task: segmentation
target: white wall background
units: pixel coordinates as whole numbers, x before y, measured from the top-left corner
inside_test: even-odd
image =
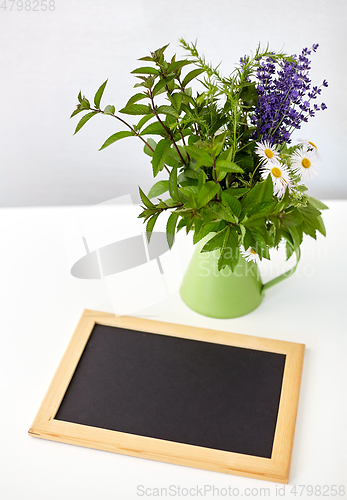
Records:
[[[169,52],[184,55],[177,40],[182,36],[191,42],[198,38],[198,46],[208,61],[215,63],[222,61],[222,72],[227,76],[241,56],[255,49],[259,41],[264,46],[268,41],[275,52],[283,48],[287,53],[299,53],[303,47],[319,42],[320,46],[313,58],[311,79],[319,85],[324,78],[329,81],[329,88],[324,90],[323,99],[329,107],[303,127],[297,137],[307,137],[320,147],[323,158],[323,168],[320,176],[309,182],[310,194],[319,198],[347,198],[346,131],[346,22],[347,2],[343,0],[294,0],[287,2],[276,0],[173,0],[55,0],[55,11],[33,12],[34,0],[26,2],[28,10],[17,11],[18,4],[7,1],[7,9],[0,9],[0,206],[28,206],[70,204],[95,204],[114,197],[130,193],[136,197],[138,184],[146,191],[152,184],[151,165],[142,152],[142,142],[134,138],[126,139],[101,152],[97,150],[108,136],[121,128],[112,117],[95,116],[74,138],[73,133],[79,117],[68,120],[75,107],[79,89],[91,100],[100,83],[110,78],[102,104],[113,104],[120,110],[132,94],[135,80],[130,73],[136,66],[138,58],[163,45],[170,42]]]

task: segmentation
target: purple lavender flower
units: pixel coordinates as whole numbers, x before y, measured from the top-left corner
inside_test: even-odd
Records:
[[[290,143],[290,135],[294,129],[299,129],[302,122],[308,122],[308,116],[314,116],[316,111],[326,109],[324,102],[320,107],[316,105],[312,106],[311,101],[321,94],[321,88],[315,86],[311,88],[311,82],[309,75],[311,61],[307,57],[318,49],[318,44],[313,44],[312,49],[304,48],[299,56],[293,56],[294,61],[290,62],[286,60],[276,64],[271,57],[261,59],[256,73],[257,85],[257,90],[259,97],[256,109],[251,119],[252,124],[257,126],[252,138],[261,141],[267,140],[271,145],[276,144]],[[321,86],[328,86],[326,79]]]

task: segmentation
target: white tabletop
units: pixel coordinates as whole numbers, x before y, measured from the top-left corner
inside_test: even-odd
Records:
[[[177,291],[161,302],[132,313],[159,320],[302,343],[306,345],[303,374],[289,485],[283,486],[268,482],[167,464],[33,438],[27,433],[79,318],[84,308],[114,313],[113,303],[105,281],[75,279],[70,272],[76,246],[72,246],[73,220],[90,212],[88,207],[26,208],[0,209],[0,295],[2,330],[0,337],[0,362],[1,412],[0,499],[20,500],[132,499],[154,497],[218,498],[234,496],[260,496],[268,498],[309,498],[323,496],[347,497],[347,476],[346,329],[347,239],[346,229],[347,201],[328,201],[329,210],[323,214],[327,229],[327,239],[318,234],[317,242],[307,236],[302,244],[302,258],[295,274],[287,280],[268,290],[260,307],[244,317],[227,320],[208,318],[191,311],[182,301]],[[177,241],[183,268],[188,262],[193,249],[190,236],[186,237],[183,233]],[[121,206],[108,208],[115,221],[129,217],[129,208]],[[264,273],[272,266],[268,262],[261,265]]]

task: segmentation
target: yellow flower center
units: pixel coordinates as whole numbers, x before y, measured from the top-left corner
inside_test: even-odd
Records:
[[[317,149],[317,147],[313,142],[309,141],[308,140],[308,144],[309,144],[316,149]]]
[[[271,159],[274,155],[274,154],[271,149],[266,148],[264,151],[264,152],[267,157],[267,158]]]
[[[250,247],[250,252],[255,255],[257,255],[257,253],[251,248]]]
[[[277,178],[279,178],[283,175],[282,174],[281,170],[277,167],[273,167],[271,171],[272,175]]]
[[[301,164],[302,162],[302,166],[307,169],[308,168],[311,166],[311,163],[309,159],[307,158],[303,158]]]

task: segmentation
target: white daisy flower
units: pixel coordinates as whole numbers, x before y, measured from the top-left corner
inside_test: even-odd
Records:
[[[242,255],[247,262],[256,262],[256,263],[260,262],[260,259],[258,254],[250,247],[249,247],[246,251],[242,245],[240,248],[240,250]]]
[[[291,164],[294,171],[300,176],[303,181],[310,179],[319,174],[319,170],[320,164],[318,159],[314,152],[310,151],[306,151],[305,149],[301,149],[294,152],[291,156]]]
[[[310,152],[314,153],[319,161],[321,161],[321,156],[319,152],[318,147],[312,142],[306,139],[298,139],[299,143],[303,145],[306,151],[306,152]]]
[[[271,146],[269,142],[267,141],[263,141],[265,142],[256,142],[257,148],[255,149],[255,153],[260,157],[262,161],[269,162],[271,162],[278,159],[279,157],[279,152],[277,151],[276,150],[275,146]]]
[[[286,185],[285,183],[280,187],[276,193],[274,193],[280,200],[285,193],[285,192],[287,188],[290,194],[292,191],[293,183],[289,178],[289,180]]]
[[[291,191],[292,182],[290,178],[290,174],[288,168],[277,160],[264,164],[261,169],[260,172],[262,179],[266,179],[270,174],[273,182],[273,194],[279,198],[282,197],[287,187]]]

